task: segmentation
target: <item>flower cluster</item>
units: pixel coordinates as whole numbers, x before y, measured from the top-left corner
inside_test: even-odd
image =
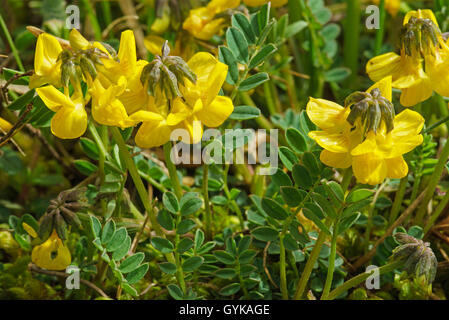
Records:
[[[387,76],[392,76],[392,86],[402,90],[400,101],[402,105],[408,107],[413,106],[429,98],[434,91],[443,96],[449,96],[449,88],[447,84],[449,81],[449,73],[447,73],[449,61],[449,48],[441,33],[434,15],[431,10],[418,10],[408,12],[403,21],[403,27],[401,31],[401,50],[400,55],[391,52],[372,58],[368,63],[366,67],[366,72],[373,81],[378,81]]]
[[[34,88],[47,107],[56,113],[51,122],[51,128],[54,135],[64,139],[72,139],[83,135],[87,127],[88,117],[85,106],[91,101],[91,111],[93,119],[100,124],[125,128],[134,126],[141,122],[143,123],[136,136],[136,143],[142,147],[159,146],[169,141],[171,131],[177,128],[186,128],[191,132],[192,142],[200,141],[202,134],[201,126],[194,131],[193,121],[198,120],[210,127],[220,126],[234,110],[231,99],[218,95],[227,74],[227,66],[208,53],[200,52],[194,55],[187,63],[177,56],[168,56],[169,50],[166,44],[163,56],[157,56],[151,63],[137,59],[135,41],[133,32],[129,30],[122,32],[118,53],[108,46],[98,42],[89,42],[74,29],[70,32],[69,45],[64,50],[57,38],[45,33],[40,35],[37,42],[35,61],[35,73],[30,82],[30,87]],[[87,84],[88,90],[84,94],[81,83]],[[153,79],[153,86],[149,86],[148,79]],[[155,84],[159,85],[157,90],[151,90]],[[48,86],[38,87],[44,83]]]
[[[364,93],[358,92],[348,97],[344,107],[328,100],[311,98],[307,106],[307,113],[312,122],[319,127],[321,131],[310,131],[309,136],[325,149],[321,152],[320,159],[324,164],[338,168],[347,168],[351,166],[358,181],[362,183],[374,185],[380,183],[386,178],[401,178],[407,175],[409,167],[402,156],[422,143],[423,137],[419,134],[424,124],[424,119],[419,113],[407,109],[395,116],[391,102],[392,97],[391,77],[386,77],[375,84]]]

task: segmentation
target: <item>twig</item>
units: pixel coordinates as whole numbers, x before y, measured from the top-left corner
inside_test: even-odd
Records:
[[[263,267],[267,276],[269,280],[275,288],[279,288],[278,286],[273,280],[266,265],[267,251],[270,244],[270,240],[265,247],[263,253]]]
[[[42,269],[38,267],[34,264],[30,263],[28,267],[30,271],[48,275],[53,276],[64,278],[71,276],[72,275],[64,272],[63,272],[48,270]],[[103,297],[110,299],[110,297],[101,289],[94,284],[84,279],[80,279],[80,282],[92,289],[94,290]]]
[[[25,110],[22,114],[18,120],[14,125],[8,132],[7,134],[1,137],[0,138],[0,147],[7,143],[15,134],[16,133],[22,129],[26,123],[23,123],[23,122],[25,118],[32,109],[33,102],[32,104],[32,102],[27,105]]]

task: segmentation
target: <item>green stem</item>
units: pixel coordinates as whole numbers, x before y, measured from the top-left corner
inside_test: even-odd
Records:
[[[19,55],[19,51],[18,51],[10,34],[6,24],[1,14],[0,15],[0,26],[4,33],[12,52],[15,59],[18,67],[20,71],[25,72],[22,62]]]
[[[426,209],[429,202],[432,198],[443,171],[446,163],[449,156],[449,138],[445,143],[445,144],[440,154],[437,165],[434,168],[434,170],[430,178],[424,198],[420,205],[414,222],[418,225],[422,224]]]
[[[374,55],[376,56],[380,54],[383,39],[384,31],[384,27],[386,14],[385,9],[385,0],[380,0],[379,6],[380,18],[380,22],[379,29],[376,30],[375,46],[374,51]]]
[[[400,181],[400,183],[397,191],[395,197],[390,213],[389,220],[389,225],[391,225],[396,219],[399,213],[405,193],[408,180],[408,176],[404,176]]]
[[[99,41],[102,40],[102,35],[101,28],[97,19],[94,8],[93,7],[89,0],[82,0],[84,6],[87,12],[88,17],[91,22],[93,30],[94,30],[95,40]]]
[[[186,292],[186,287],[184,278],[184,274],[182,266],[181,259],[178,248],[180,237],[181,236],[177,233],[176,232],[175,241],[175,247],[176,249],[174,254],[175,256],[176,272],[176,276],[179,284],[183,293],[185,294]],[[176,229],[182,220],[182,216],[179,214],[176,221]]]
[[[332,300],[336,298],[346,291],[356,286],[364,281],[373,274],[374,270],[373,272],[365,273],[360,274],[350,279],[329,293],[326,300]],[[387,273],[393,271],[398,268],[402,266],[403,262],[397,261],[398,262],[393,262],[383,266],[378,269],[379,275]]]
[[[225,168],[223,171],[223,189],[234,210],[238,217],[240,224],[241,229],[244,230],[244,222],[243,215],[239,207],[234,199],[231,199],[231,195],[227,184],[227,179],[229,168],[229,164],[225,164]]]
[[[163,145],[163,149],[165,158],[166,165],[169,172],[170,179],[176,196],[177,196],[178,200],[181,199],[182,195],[182,190],[178,175],[177,174],[176,168],[174,164],[171,159],[171,153],[172,145],[171,141],[169,141]]]
[[[136,166],[130,154],[123,138],[118,128],[116,127],[111,127],[112,136],[117,144],[118,145],[121,156],[124,161],[133,181],[143,205],[149,216],[153,228],[158,236],[166,238],[160,227],[158,223],[148,194],[139,174]],[[174,263],[175,261],[172,253],[166,255],[167,261]]]
[[[427,223],[424,229],[424,234],[426,234],[432,226],[444,209],[449,201],[449,191],[448,191],[435,209]]]
[[[431,131],[442,124],[448,121],[449,121],[449,116],[446,116],[435,123],[431,125],[423,130],[423,133],[426,133]]]
[[[360,0],[347,0],[347,8],[346,17],[344,25],[344,58],[345,66],[351,70],[351,76],[348,78],[347,83],[350,87],[353,84],[357,76],[358,69],[359,49],[360,23],[361,13]]]
[[[109,26],[111,24],[112,20],[111,12],[110,3],[109,1],[101,1],[101,5],[104,18],[105,22],[106,25]]]
[[[208,176],[209,168],[207,164],[203,164],[203,193],[205,204],[205,213],[206,211],[205,220],[205,227],[206,235],[207,239],[212,239],[212,227],[211,225],[212,217],[209,199],[208,188]]]
[[[325,284],[321,298],[321,300],[326,300],[331,288],[334,273],[335,265],[336,251],[337,237],[338,235],[336,231],[336,224],[334,224],[333,233],[331,243],[329,260],[328,265],[328,270]]]
[[[280,268],[280,287],[282,295],[282,299],[284,300],[288,300],[287,282],[286,277],[286,252],[284,244],[284,239],[285,235],[281,232],[280,239]]]
[[[296,292],[294,296],[294,300],[301,300],[302,298],[315,263],[318,258],[321,251],[322,246],[326,239],[326,233],[321,230],[311,253],[304,269],[300,278]]]

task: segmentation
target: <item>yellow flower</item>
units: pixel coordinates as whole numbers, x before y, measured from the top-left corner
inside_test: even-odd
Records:
[[[202,40],[210,40],[215,35],[221,33],[224,26],[225,20],[224,18],[220,18],[214,19],[214,16],[228,9],[236,8],[240,4],[240,0],[212,0],[207,6],[194,9],[189,12],[189,15],[183,24],[183,28],[189,32],[195,37]]]
[[[174,129],[181,128],[185,129],[189,132],[192,144],[200,141],[202,136],[202,128],[203,124],[209,127],[218,127],[227,119],[234,109],[232,101],[229,97],[219,96],[218,94],[225,80],[227,73],[227,65],[220,62],[212,55],[204,52],[196,53],[188,62],[188,66],[196,74],[197,78],[196,85],[186,80],[184,86],[180,86],[180,90],[183,96],[182,98],[178,97],[171,101],[172,106],[169,111],[167,101],[157,101],[151,96],[146,110],[138,111],[130,116],[131,120],[142,121],[143,123],[136,135],[135,140],[137,145],[144,148],[149,148],[162,145],[170,140],[170,135]],[[194,121],[201,121],[197,123]]]
[[[308,135],[324,149],[320,156],[321,161],[326,165],[338,168],[347,168],[352,166],[354,174],[359,182],[374,185],[380,183],[386,178],[403,178],[408,172],[408,167],[402,156],[422,143],[422,137],[419,133],[423,126],[424,120],[420,114],[410,110],[406,110],[394,117],[392,130],[387,130],[387,122],[383,120],[372,129],[367,131],[366,125],[370,116],[365,120],[357,119],[353,125],[349,124],[348,117],[352,111],[356,109],[349,106],[345,108],[335,103],[322,99],[311,98],[306,110],[310,120],[322,130],[312,131]],[[387,77],[378,82],[366,91],[371,99],[379,99],[376,104],[383,99],[391,101],[391,77]],[[381,97],[376,96],[377,92],[373,89],[377,89]]]
[[[161,55],[161,48],[165,41],[165,39],[159,36],[155,35],[149,35],[145,37],[144,42],[145,46],[150,53],[154,55]]]
[[[71,255],[69,249],[65,246],[63,242],[58,236],[56,230],[53,230],[51,235],[43,244],[33,247],[31,258],[33,263],[37,265],[38,267],[50,270],[64,270],[70,265],[71,261]]]
[[[72,139],[80,137],[85,131],[87,127],[87,114],[84,108],[85,102],[81,92],[76,92],[70,97],[67,90],[66,94],[61,92],[51,85],[36,89],[39,96],[50,110],[56,112],[51,121],[51,130],[54,135],[62,139]]]
[[[62,48],[58,40],[53,36],[47,33],[43,33],[39,35],[36,46],[34,62],[34,75],[30,77],[29,88],[36,88],[44,84],[51,84],[58,87],[61,86],[61,61],[58,61],[59,54],[62,52]]]
[[[392,16],[396,16],[399,10],[401,2],[400,0],[385,0],[385,8]],[[380,3],[380,0],[373,0],[373,3],[377,5],[381,4]]]
[[[277,8],[275,7],[280,7],[288,3],[288,0],[243,0],[244,4],[251,7],[256,7],[261,6],[271,1],[271,3],[272,7]]]
[[[425,38],[417,42],[414,38],[408,39],[410,33],[403,35],[403,42],[400,55],[391,52],[375,57],[368,61],[366,68],[366,72],[373,81],[378,81],[387,76],[392,76],[392,86],[402,90],[401,94],[400,101],[403,106],[410,107],[428,99],[434,91],[445,96],[449,95],[449,88],[446,84],[449,80],[449,73],[445,72],[448,66],[449,48],[444,41],[442,37],[436,20],[431,10],[420,10],[408,12],[404,20],[404,26],[408,26],[410,22],[423,28],[427,28],[426,33],[434,32],[436,37],[437,43],[433,43],[431,39]],[[421,32],[414,37],[424,36],[425,32]]]

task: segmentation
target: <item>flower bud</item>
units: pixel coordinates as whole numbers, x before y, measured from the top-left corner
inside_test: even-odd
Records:
[[[404,233],[397,233],[393,236],[400,245],[393,250],[392,261],[403,261],[404,263],[403,267],[410,275],[414,274],[418,278],[424,277],[428,284],[432,283],[435,278],[437,269],[437,260],[428,242],[424,242],[409,235]]]

